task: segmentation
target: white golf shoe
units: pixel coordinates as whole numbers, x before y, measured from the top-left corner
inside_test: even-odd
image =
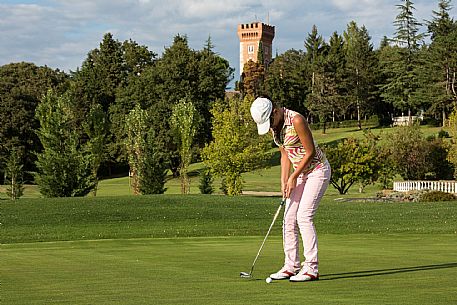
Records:
[[[315,281],[319,279],[319,274],[317,273],[313,273],[310,271],[309,271],[307,267],[303,267],[297,274],[290,277],[289,280],[292,282],[300,282],[311,281]]]
[[[270,278],[274,280],[278,280],[289,279],[293,276],[297,274],[297,271],[291,270],[285,266],[278,271],[278,272],[271,274],[270,273]]]

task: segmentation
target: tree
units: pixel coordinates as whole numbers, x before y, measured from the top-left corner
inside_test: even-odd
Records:
[[[98,48],[91,50],[84,61],[81,68],[72,74],[72,80],[70,92],[78,120],[75,121],[74,129],[82,129],[82,123],[89,115],[90,109],[97,105],[101,106],[107,117],[110,129],[105,138],[106,157],[101,166],[108,167],[111,172],[112,163],[127,163],[123,147],[123,142],[119,139],[123,125],[123,116],[134,107],[123,109],[123,103],[118,101],[119,96],[130,83],[135,81],[150,67],[154,64],[154,59],[156,55],[145,46],[138,45],[135,41],[129,40],[122,42],[115,39],[111,33],[106,33]]]
[[[400,0],[404,3],[397,6],[399,12],[394,23],[396,30],[393,40],[397,47],[393,49],[397,52],[397,60],[385,63],[386,68],[389,70],[390,74],[387,84],[382,87],[382,92],[381,96],[386,100],[394,105],[397,109],[408,112],[408,116],[411,116],[411,111],[418,108],[421,102],[413,98],[418,86],[417,79],[418,53],[421,39],[423,38],[423,34],[418,33],[421,25],[414,16],[415,9],[411,0]]]
[[[346,82],[348,86],[349,101],[356,106],[358,124],[360,129],[362,128],[361,123],[361,116],[363,110],[367,111],[370,107],[369,101],[372,95],[374,75],[372,70],[375,66],[373,47],[370,41],[370,37],[366,28],[365,27],[359,28],[356,23],[353,21],[348,24],[346,31],[343,33],[344,39],[344,46],[346,58],[347,78]]]
[[[202,118],[202,121],[197,132],[196,141],[201,147],[211,139],[211,116],[210,109],[212,104],[218,99],[223,99],[225,96],[225,91],[228,84],[233,78],[234,69],[230,67],[229,62],[216,53],[210,37],[209,36],[202,50],[197,52],[198,62],[198,90],[196,99],[199,103],[194,102],[194,106]]]
[[[372,178],[376,175],[377,163],[376,165],[377,157],[376,152],[368,141],[363,141],[351,138],[342,141],[335,146],[329,146],[325,148],[326,154],[332,169],[332,176],[330,181],[333,186],[338,190],[340,194],[346,194],[347,192],[354,183],[359,182],[366,183],[367,181],[374,182]]]
[[[92,170],[92,174],[94,178],[94,186],[93,193],[95,197],[97,192],[98,186],[98,172],[101,164],[106,158],[106,150],[105,146],[106,142],[106,136],[109,130],[108,119],[107,115],[103,110],[101,104],[96,104],[92,106],[89,112],[86,120],[83,124],[84,131],[88,138],[87,147],[92,157],[91,166]]]
[[[289,50],[283,54],[276,56],[272,63],[269,66],[265,81],[265,85],[268,96],[278,104],[285,107],[299,112],[303,114],[307,112],[305,105],[306,97],[310,90],[307,80],[309,79],[308,74],[309,70],[305,59],[305,55],[303,51]]]
[[[332,94],[328,96],[330,107],[331,109],[332,121],[335,121],[337,116],[341,117],[341,113],[344,118],[349,108],[347,94],[348,90],[347,89],[346,73],[345,69],[346,65],[346,60],[344,52],[344,42],[342,37],[336,32],[334,32],[329,41],[328,52],[325,57],[324,73],[332,84],[331,87],[334,88],[330,91]]]
[[[59,92],[63,92],[67,85],[68,75],[58,70],[53,70],[47,67],[39,67],[32,63],[21,62],[0,66],[0,167],[7,162],[13,149],[17,149],[23,152],[22,159],[27,180],[31,178],[27,176],[27,172],[31,172],[36,170],[35,166],[36,156],[34,153],[41,150],[41,145],[35,131],[39,127],[39,123],[35,116],[35,110],[40,100],[50,87]],[[0,169],[0,184],[3,184],[3,173]]]
[[[386,140],[386,148],[389,152],[389,157],[395,165],[398,173],[406,180],[423,180],[428,172],[432,170],[429,160],[430,151],[428,143],[424,137],[418,126],[413,125],[405,127],[398,127],[389,136]]]
[[[205,163],[214,175],[220,177],[225,181],[228,195],[237,195],[242,193],[242,179],[241,174],[266,165],[266,161],[270,158],[271,154],[268,152],[270,148],[270,141],[265,137],[259,137],[255,124],[250,115],[250,108],[253,98],[248,96],[241,100],[236,98],[232,98],[225,101],[218,100],[213,106],[211,112],[214,116],[213,123],[213,141],[203,148],[202,156]]]
[[[10,156],[6,164],[6,170],[5,175],[6,179],[5,184],[7,185],[6,194],[13,200],[19,199],[23,194],[24,187],[23,186],[23,166],[20,153],[17,149],[12,149]]]
[[[135,195],[144,194],[160,194],[165,192],[164,184],[165,184],[166,169],[169,161],[167,155],[164,151],[161,140],[157,136],[153,128],[150,127],[151,118],[150,114],[139,105],[137,105],[125,116],[125,129],[126,133],[125,144],[129,162],[131,182],[130,184]]]
[[[40,123],[40,128],[36,131],[43,147],[43,151],[37,155],[37,160],[36,164],[38,171],[35,177],[41,193],[46,197],[74,197],[87,195],[95,186],[94,179],[91,168],[92,156],[86,144],[82,141],[80,133],[72,128],[75,114],[72,111],[70,99],[68,95],[59,95],[50,89],[37,107],[36,115]]]
[[[163,149],[162,142],[156,135],[154,129],[150,129],[146,137],[146,152],[142,174],[140,178],[140,191],[143,195],[154,194],[162,194],[166,191],[165,184],[169,160],[167,154]]]
[[[269,65],[267,64],[269,63],[265,63],[264,54],[263,45],[262,41],[259,41],[257,57],[257,62],[265,66]]]
[[[171,126],[176,136],[176,140],[178,143],[179,153],[181,161],[179,169],[181,181],[181,194],[188,194],[190,191],[190,184],[188,176],[188,168],[192,160],[192,147],[198,126],[199,122],[198,114],[192,102],[190,101],[181,100],[178,104],[174,105],[171,118]]]
[[[141,177],[143,176],[144,164],[147,146],[146,144],[146,140],[148,129],[148,117],[147,112],[138,105],[136,105],[134,109],[130,111],[125,120],[125,126],[127,135],[126,142],[126,148],[128,155],[129,166],[130,168],[129,175],[131,178],[131,186],[134,194],[137,195],[141,193]]]
[[[250,60],[246,62],[243,68],[243,72],[241,78],[241,91],[243,95],[247,95],[256,96],[263,95],[265,91],[264,83],[265,77],[265,69],[263,64]]]
[[[454,165],[454,178],[457,179],[457,107],[456,107],[451,115],[450,114],[449,121],[449,133],[452,137],[451,148],[449,151],[448,160],[449,161]]]
[[[439,11],[433,11],[434,16],[432,21],[427,22],[429,32],[432,40],[430,45],[426,52],[423,52],[424,58],[423,62],[426,63],[420,68],[422,84],[420,92],[423,98],[430,101],[430,105],[428,112],[432,114],[441,114],[443,127],[445,123],[447,114],[449,114],[457,103],[456,83],[457,63],[457,23],[450,17],[449,12],[451,8],[449,0],[439,0]]]
[[[323,133],[325,133],[327,120],[334,108],[332,104],[333,99],[337,94],[336,85],[333,80],[327,69],[325,59],[328,52],[328,46],[323,39],[318,33],[317,27],[313,26],[312,31],[305,41],[306,55],[306,59],[309,64],[310,72],[310,87],[311,91],[307,96],[307,102],[306,106],[310,113],[318,117],[320,122],[324,124]]]

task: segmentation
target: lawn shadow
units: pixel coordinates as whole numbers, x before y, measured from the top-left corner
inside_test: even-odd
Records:
[[[407,267],[387,269],[373,270],[359,271],[343,273],[327,274],[321,275],[319,279],[324,281],[327,280],[333,280],[344,279],[365,277],[386,275],[402,273],[424,271],[442,269],[453,268],[457,268],[457,263],[446,263],[442,264],[430,265]]]

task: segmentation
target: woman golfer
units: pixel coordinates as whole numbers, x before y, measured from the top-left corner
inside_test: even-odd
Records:
[[[285,256],[284,266],[277,272],[270,275],[273,280],[288,279],[295,282],[319,280],[318,268],[318,242],[313,220],[320,201],[329,183],[331,172],[330,166],[324,154],[314,141],[307,120],[300,114],[291,110],[274,106],[268,98],[260,97],[253,102],[250,109],[252,117],[257,125],[259,134],[262,135],[271,130],[273,138],[281,153],[281,188],[283,197],[287,198],[283,224],[283,245]],[[299,231],[302,237],[305,259],[300,268],[299,237]]]

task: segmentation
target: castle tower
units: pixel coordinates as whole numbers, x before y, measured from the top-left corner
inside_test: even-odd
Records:
[[[248,24],[239,24],[237,32],[240,42],[240,76],[243,71],[244,64],[250,60],[257,62],[259,50],[259,46],[261,45],[263,50],[264,65],[266,68],[272,59],[272,43],[275,33],[275,27],[261,22],[255,22]]]

